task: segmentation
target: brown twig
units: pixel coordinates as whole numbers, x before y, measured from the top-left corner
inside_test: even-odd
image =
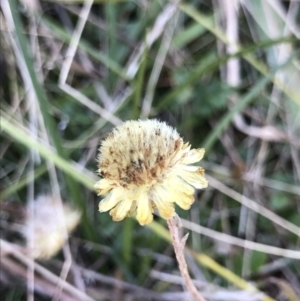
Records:
[[[176,257],[179,265],[179,269],[188,290],[192,295],[195,299],[197,301],[206,301],[200,294],[197,290],[193,283],[191,279],[188,271],[186,262],[183,251],[186,238],[181,239],[179,235],[178,226],[175,220],[179,218],[176,216],[172,218],[167,220],[167,222],[170,232],[172,239],[173,244]]]

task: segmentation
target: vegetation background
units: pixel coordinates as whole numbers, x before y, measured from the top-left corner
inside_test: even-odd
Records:
[[[241,301],[260,300],[296,301],[300,299],[300,197],[300,114],[299,71],[300,1],[260,0],[223,0],[201,1],[134,0],[130,1],[80,0],[1,0],[1,7],[1,180],[1,300],[191,300],[182,283],[165,222],[158,215],[150,226],[140,227],[134,218],[115,223],[107,213],[98,213],[98,198],[93,187],[98,178],[96,160],[99,143],[113,127],[128,119],[158,118],[176,127],[186,142],[190,141],[193,147],[206,147],[206,154],[201,164],[206,170],[210,184],[208,189],[197,192],[196,201],[190,211],[176,210],[183,221],[183,233],[190,232],[187,242],[187,259],[191,276],[207,300]],[[62,199],[82,212],[81,224],[70,236],[62,251],[51,259],[32,262],[29,256],[21,256],[24,240],[21,234],[27,205],[39,195],[60,194]]]

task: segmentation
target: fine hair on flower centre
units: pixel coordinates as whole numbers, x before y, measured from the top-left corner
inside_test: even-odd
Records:
[[[177,132],[170,127],[163,123],[158,122],[151,127],[146,123],[126,124],[122,130],[116,128],[108,135],[107,139],[102,142],[99,163],[100,175],[104,178],[114,181],[125,188],[131,185],[142,186],[150,186],[154,184],[163,182],[174,165],[179,160],[178,155],[182,147],[183,143],[182,139]]]

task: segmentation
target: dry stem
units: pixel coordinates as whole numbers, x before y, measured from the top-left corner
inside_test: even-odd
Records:
[[[179,269],[188,290],[192,295],[195,299],[197,301],[206,301],[200,294],[197,290],[192,281],[190,277],[184,255],[184,250],[183,252],[185,241],[185,239],[180,239],[178,226],[176,222],[176,217],[178,220],[178,216],[176,216],[172,218],[167,220],[167,222],[170,232],[172,239],[173,244],[176,257],[179,265]]]

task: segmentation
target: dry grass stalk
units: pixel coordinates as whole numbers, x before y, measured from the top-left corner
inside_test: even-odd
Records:
[[[178,226],[176,223],[176,218],[178,218],[178,216],[176,216],[172,218],[167,220],[167,222],[171,235],[175,253],[179,265],[179,269],[182,276],[185,282],[186,286],[188,290],[197,301],[205,301],[205,300],[200,294],[196,288],[190,277],[187,267],[187,263],[186,263],[183,251],[185,242],[185,237],[182,239],[180,239],[178,228]]]

